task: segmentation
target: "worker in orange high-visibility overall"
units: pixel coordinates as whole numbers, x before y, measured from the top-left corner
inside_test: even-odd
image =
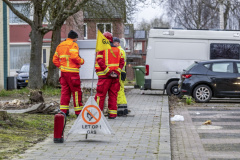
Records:
[[[96,61],[95,67],[96,73],[98,76],[98,80],[95,98],[95,99],[99,106],[101,110],[103,110],[105,98],[107,93],[109,97],[108,102],[108,109],[109,109],[108,113],[108,117],[109,119],[113,119],[117,117],[117,98],[118,94],[117,94],[120,88],[120,85],[119,80],[120,74],[124,65],[124,59],[120,54],[120,49],[113,45],[113,38],[111,33],[110,32],[106,32],[102,34],[109,40],[111,45],[111,49],[106,50],[97,52]]]
[[[73,97],[75,114],[78,116],[80,113],[83,107],[82,102],[82,98],[81,85],[80,87],[81,81],[80,83],[79,69],[84,63],[84,59],[82,59],[79,55],[79,48],[76,42],[78,37],[77,33],[71,30],[68,35],[68,38],[64,41],[59,44],[53,57],[53,62],[57,68],[58,67],[61,71],[61,76],[59,80],[62,88],[61,91],[60,110],[67,114],[68,116],[69,112],[69,106],[71,95],[72,93]]]

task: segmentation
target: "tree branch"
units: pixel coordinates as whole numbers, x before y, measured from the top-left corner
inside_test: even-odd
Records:
[[[21,19],[27,23],[31,26],[33,25],[33,21],[32,21],[17,10],[13,7],[12,3],[8,0],[1,0],[6,3],[9,8],[11,9],[14,14],[15,14]]]

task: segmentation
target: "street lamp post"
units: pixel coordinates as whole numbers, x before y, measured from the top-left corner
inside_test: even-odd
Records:
[[[219,6],[219,10],[220,14],[219,12],[220,20],[220,29],[223,30],[224,28],[224,13],[223,4],[223,0],[219,0],[220,5]]]

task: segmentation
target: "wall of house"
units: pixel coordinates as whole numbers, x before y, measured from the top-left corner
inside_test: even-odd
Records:
[[[116,21],[114,21],[113,24],[113,36],[116,37],[120,38],[124,38],[124,23],[120,20]]]
[[[17,60],[15,59],[21,59],[19,56],[22,54],[21,58],[22,57],[29,58],[29,59],[25,60],[21,63],[29,63],[30,60],[30,56],[31,41],[29,35],[31,31],[31,27],[27,24],[10,24],[10,49],[8,50],[11,50],[10,54],[12,55],[9,55],[15,58],[9,58],[10,67],[10,76],[14,76],[16,75],[16,71],[19,70],[21,65],[17,65],[17,68],[16,66]],[[48,68],[50,55],[50,50],[51,42],[52,32],[49,32],[44,36],[43,41],[43,48],[42,53],[45,48],[46,54],[46,61],[45,63]],[[65,24],[62,27],[61,35],[61,39],[64,40],[66,39],[69,31],[69,28],[68,30]],[[23,49],[17,53],[16,54],[15,50],[20,47],[29,48],[29,50],[27,51]],[[42,57],[42,63],[43,61],[43,55]],[[28,52],[30,53],[25,53]]]
[[[66,33],[67,31],[66,37],[68,33],[71,30],[73,30],[78,33],[78,40],[83,40],[84,38],[84,26],[83,28],[84,22],[83,13],[84,12],[80,11],[78,12],[72,16],[67,19],[65,24],[66,26]]]
[[[30,26],[27,24],[21,24],[17,25],[15,24],[10,24],[10,43],[29,43],[30,45],[30,39],[29,35],[31,31],[31,26]],[[44,41],[48,41],[49,42],[51,40],[52,32],[48,32],[44,37],[43,39]],[[66,38],[67,32],[66,34],[65,28],[65,24],[62,28],[61,36],[62,38]]]

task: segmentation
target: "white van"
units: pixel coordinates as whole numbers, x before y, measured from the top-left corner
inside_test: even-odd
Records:
[[[180,73],[195,61],[207,60],[214,59],[239,59],[240,55],[240,31],[224,31],[202,30],[192,30],[170,29],[151,29],[149,35],[147,51],[146,64],[146,71],[144,89],[147,90],[166,90],[168,95],[174,94],[177,95],[179,94],[178,87],[178,82],[180,78]]]

